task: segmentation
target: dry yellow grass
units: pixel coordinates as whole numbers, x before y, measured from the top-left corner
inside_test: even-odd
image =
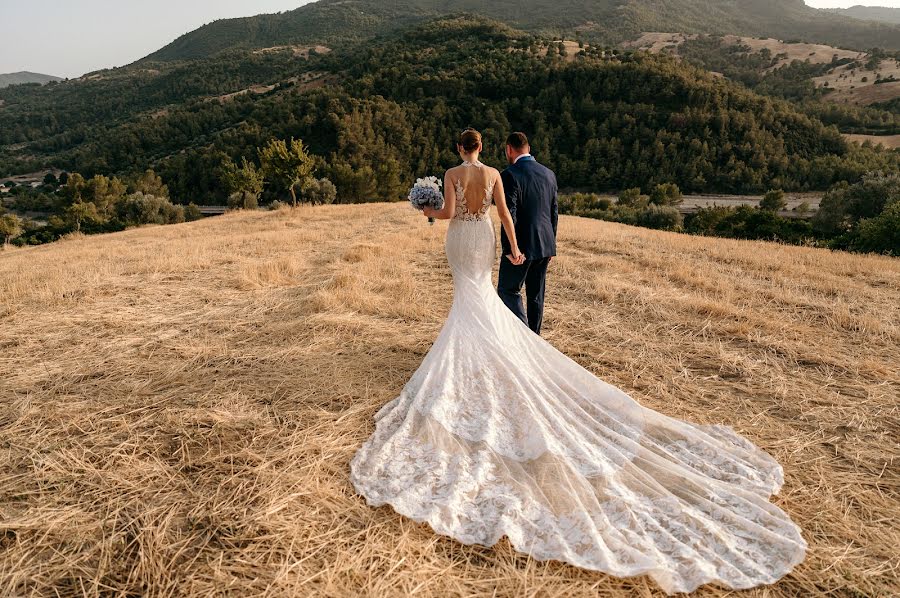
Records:
[[[867,141],[876,146],[880,145],[888,149],[895,149],[900,148],[900,135],[893,135],[881,136],[854,134],[844,134],[845,138],[850,141],[856,142],[861,144]]]
[[[235,214],[184,225],[146,228],[0,253],[0,596],[144,595],[153,596],[657,596],[660,592],[645,578],[621,580],[558,563],[539,563],[513,551],[505,541],[492,549],[462,546],[386,509],[369,509],[348,482],[348,462],[372,428],[374,411],[397,394],[430,346],[449,308],[451,281],[442,252],[444,224],[429,227],[404,205],[371,205]],[[551,268],[546,327],[548,340],[600,376],[624,388],[644,404],[674,417],[733,426],[775,456],[786,468],[786,486],[777,501],[799,524],[811,546],[807,560],[777,585],[744,593],[756,597],[900,595],[900,464],[898,460],[900,373],[900,260],[761,243],[698,238],[573,218],[561,219],[561,254]],[[698,596],[734,595],[705,587]]]

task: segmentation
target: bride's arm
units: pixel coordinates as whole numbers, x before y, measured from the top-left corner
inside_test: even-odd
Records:
[[[449,174],[445,174],[444,181],[444,206],[441,210],[437,210],[427,207],[422,211],[426,217],[438,219],[451,219],[455,213],[455,207],[456,201],[455,188],[451,183]]]
[[[505,231],[511,247],[511,253],[508,257],[513,264],[518,265],[524,262],[524,258],[519,249],[517,242],[515,227],[512,217],[506,202],[504,189],[502,179],[498,173],[496,182],[494,186],[493,194],[494,204],[496,205],[501,223]]]

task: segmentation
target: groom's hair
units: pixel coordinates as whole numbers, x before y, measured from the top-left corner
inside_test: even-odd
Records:
[[[529,146],[529,142],[527,137],[524,133],[520,132],[513,132],[507,139],[507,145],[511,146],[515,151],[520,151]]]

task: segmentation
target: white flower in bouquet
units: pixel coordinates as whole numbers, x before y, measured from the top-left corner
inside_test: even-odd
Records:
[[[442,186],[442,182],[438,177],[432,176],[423,178],[419,178],[409,192],[408,198],[412,206],[416,209],[422,211],[425,207],[429,207],[438,210],[442,209],[444,205],[444,197],[441,190]],[[429,223],[434,224],[434,218],[429,218]]]

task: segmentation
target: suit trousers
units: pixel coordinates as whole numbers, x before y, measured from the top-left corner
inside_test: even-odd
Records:
[[[522,265],[514,265],[506,257],[502,255],[499,273],[498,294],[510,310],[533,330],[536,334],[540,335],[543,317],[546,275],[551,258],[548,257],[525,261]],[[522,301],[521,292],[524,284],[526,293],[527,313]]]

